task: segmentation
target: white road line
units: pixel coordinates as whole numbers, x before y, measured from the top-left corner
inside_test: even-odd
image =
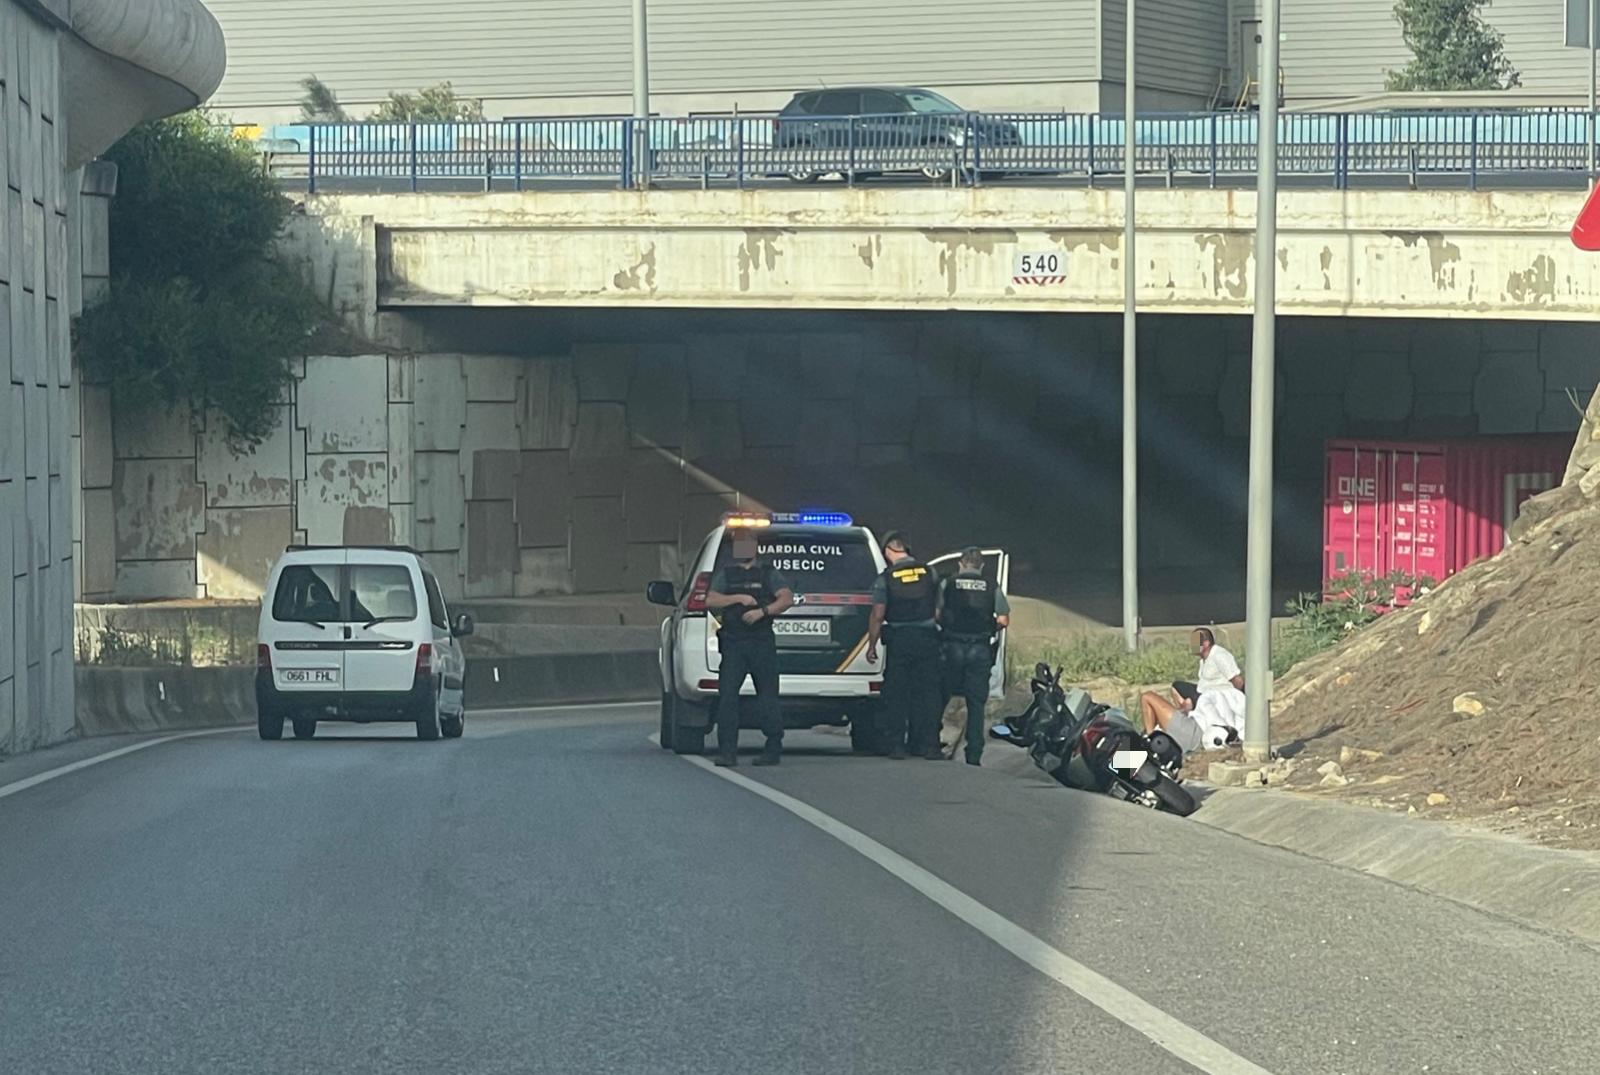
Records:
[[[659,704],[654,701],[630,701],[620,702],[573,703],[567,704],[488,708],[482,709],[467,708],[467,717],[478,716],[490,717],[517,715],[527,713],[553,713],[583,711],[602,709],[628,709],[654,707]]]
[[[141,742],[93,756],[4,785],[0,785],[0,800],[57,778],[136,752],[160,745],[180,740],[245,731],[246,726],[239,726],[182,733]]]
[[[1086,966],[896,852],[824,812],[768,786],[727,769],[716,768],[704,757],[684,756],[686,760],[786,810],[848,846],[957,917],[1024,962],[1143,1035],[1160,1048],[1208,1075],[1272,1075],[1267,1070],[1240,1056]]]

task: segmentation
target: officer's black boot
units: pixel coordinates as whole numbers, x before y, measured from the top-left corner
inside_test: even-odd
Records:
[[[760,766],[775,766],[781,764],[781,741],[768,738],[762,753],[755,759],[753,764]]]

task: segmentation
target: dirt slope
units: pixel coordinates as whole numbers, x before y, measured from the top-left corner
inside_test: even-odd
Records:
[[[1290,785],[1316,788],[1316,793],[1439,817],[1460,818],[1557,846],[1600,848],[1600,466],[1590,472],[1580,464],[1600,446],[1588,422],[1566,485],[1529,503],[1510,546],[1500,555],[1466,569],[1406,610],[1392,614],[1345,644],[1296,668],[1277,685],[1272,736],[1284,754],[1299,759]],[[1377,754],[1342,753],[1347,786],[1325,786],[1320,764],[1341,759],[1341,747]]]

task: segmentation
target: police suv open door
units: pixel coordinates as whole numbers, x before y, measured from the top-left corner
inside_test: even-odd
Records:
[[[998,585],[999,590],[1009,596],[1009,555],[1002,549],[984,548],[983,552],[985,577]],[[990,681],[990,698],[1001,699],[1005,691],[1005,675],[1008,631],[1001,631]],[[941,580],[957,574],[960,556],[958,552],[941,555],[930,560],[927,565],[934,569]]]

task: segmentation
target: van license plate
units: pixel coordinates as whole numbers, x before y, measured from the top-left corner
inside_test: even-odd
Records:
[[[780,637],[820,639],[831,639],[831,620],[816,618],[799,619],[779,618],[773,622],[774,633]]]
[[[339,674],[337,670],[327,669],[319,669],[305,670],[291,669],[281,671],[282,680],[285,684],[295,685],[337,686],[339,682]]]

